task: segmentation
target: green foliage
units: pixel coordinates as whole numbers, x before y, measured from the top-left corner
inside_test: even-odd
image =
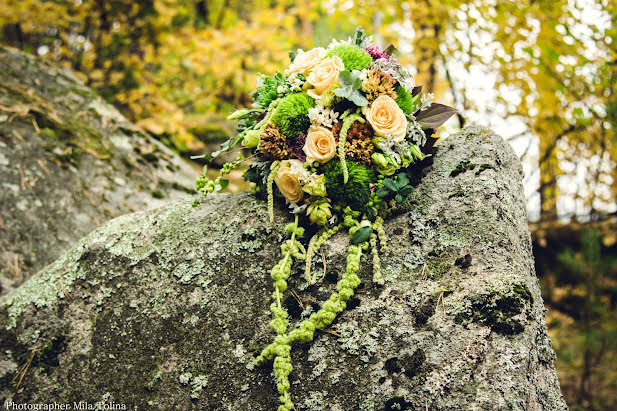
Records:
[[[385,178],[377,188],[376,195],[384,199],[394,198],[397,204],[403,204],[414,189],[410,184],[409,180],[406,173],[398,173],[394,180],[390,178]]]
[[[204,166],[201,174],[196,180],[196,190],[205,196],[210,193],[216,192],[224,189],[229,185],[229,180],[221,178],[221,175],[214,180],[210,180],[206,175],[207,171],[207,166]]]
[[[346,44],[340,44],[328,52],[327,57],[337,56],[341,58],[347,71],[360,70],[360,71],[369,67],[373,60],[367,52],[354,45]]]
[[[373,230],[371,226],[364,226],[360,228],[359,228],[352,237],[351,242],[352,244],[356,245],[368,241],[373,233]]]
[[[257,108],[266,109],[270,104],[273,101],[278,97],[277,87],[286,85],[286,81],[282,73],[278,72],[273,76],[269,77],[260,74],[260,78],[263,85],[253,92],[249,94],[253,97],[255,101],[253,105]]]
[[[310,120],[308,116],[308,110],[315,105],[314,100],[305,93],[295,93],[287,96],[281,99],[276,112],[272,118],[272,122],[278,126],[281,133],[289,139],[295,138],[300,134],[305,133],[308,129],[310,125]]]
[[[550,267],[542,267],[544,291],[551,293],[544,297],[550,309],[547,319],[561,371],[560,382],[571,398],[578,398],[578,402],[590,404],[588,409],[614,409],[617,377],[614,364],[617,359],[617,309],[614,303],[617,299],[617,259],[611,250],[603,246],[601,237],[596,230],[587,230],[570,237],[568,244],[575,246],[559,252],[556,259],[548,260]],[[540,253],[537,258],[541,265],[546,255]],[[580,234],[580,244],[575,240]]]
[[[369,184],[376,182],[376,176],[374,171],[366,167],[350,161],[346,163],[349,177],[346,185],[343,180],[343,173],[341,163],[335,160],[332,160],[322,165],[320,172],[324,173],[326,180],[326,190],[329,197],[335,205],[343,206],[346,205],[357,211],[364,211],[369,200],[370,196],[370,191]]]
[[[398,85],[395,90],[397,94],[396,102],[403,112],[407,115],[413,113],[415,109],[416,103],[420,96],[419,94],[414,98],[406,89],[399,85]]]
[[[360,72],[356,70],[352,71],[353,72],[344,71],[339,74],[339,80],[341,87],[334,90],[336,96],[345,98],[360,107],[368,105],[368,101],[360,90],[362,87],[362,81],[360,78]]]

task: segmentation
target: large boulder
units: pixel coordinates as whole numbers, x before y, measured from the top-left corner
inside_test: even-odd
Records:
[[[122,214],[160,205],[169,200],[187,196],[192,190],[197,172],[170,150],[129,122],[113,107],[106,103],[71,73],[13,49],[0,47],[0,295],[56,259],[84,236],[108,220]]]
[[[290,219],[285,211],[277,211],[274,225],[268,225],[265,203],[245,194],[230,194],[173,202],[161,208],[118,217],[90,234],[58,260],[0,300],[0,387],[0,396],[16,403],[86,401],[125,404],[128,408],[274,410],[279,403],[270,365],[255,367],[252,360],[275,336],[269,325],[272,286],[269,271],[279,258],[283,227]],[[385,286],[373,285],[370,258],[363,257],[360,275],[364,282],[332,326],[316,333],[315,341],[292,349],[291,393],[298,410],[382,410],[387,409],[442,410],[566,410],[553,364],[554,356],[546,330],[544,308],[535,274],[521,181],[522,169],[511,148],[499,137],[482,127],[470,127],[443,141],[412,197],[411,208],[385,222],[389,243],[382,259]],[[289,296],[284,301],[295,321],[315,308],[327,298],[344,266],[348,237],[340,232],[325,245],[326,277],[310,288],[303,280],[303,263],[294,264],[290,286],[299,299]],[[324,270],[319,257],[313,270]]]

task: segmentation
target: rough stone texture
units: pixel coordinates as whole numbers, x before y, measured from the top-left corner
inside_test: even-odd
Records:
[[[106,103],[72,74],[15,50],[0,47],[0,295],[56,259],[78,240],[109,219],[125,213],[161,205],[170,198],[179,198],[193,191],[195,172],[175,154],[129,122],[114,108]]]
[[[175,202],[161,208],[116,218],[85,238],[69,252],[0,301],[0,347],[0,396],[16,401],[111,401],[140,409],[150,404],[162,409],[273,410],[279,404],[270,366],[254,367],[251,361],[273,337],[268,309],[272,287],[268,271],[279,258],[283,226],[289,219],[284,211],[277,211],[275,225],[268,227],[265,204],[244,193]],[[294,348],[291,392],[298,410],[454,410],[566,410],[553,364],[554,356],[545,326],[544,310],[535,274],[521,181],[521,167],[510,147],[499,137],[484,128],[470,127],[444,141],[413,196],[413,207],[386,222],[389,245],[382,259],[386,284],[382,287],[373,285],[369,258],[364,257],[360,275],[365,281],[328,332],[317,331],[314,342]],[[327,276],[308,289],[302,278],[303,263],[295,264],[290,288],[296,290],[305,307],[317,307],[333,290],[337,275],[343,270],[348,238],[341,232],[326,245]],[[34,352],[34,358],[18,390],[8,383]],[[295,320],[303,314],[294,297],[284,300]],[[324,270],[318,257],[313,270]]]

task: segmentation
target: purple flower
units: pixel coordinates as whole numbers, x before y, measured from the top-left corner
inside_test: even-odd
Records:
[[[291,145],[291,150],[298,160],[305,162],[306,160],[306,155],[303,150],[305,143],[307,135],[308,134],[302,134],[298,135],[295,140]]]
[[[365,49],[373,59],[374,60],[383,59],[390,60],[390,56],[383,51],[379,46],[375,45],[370,45]]]

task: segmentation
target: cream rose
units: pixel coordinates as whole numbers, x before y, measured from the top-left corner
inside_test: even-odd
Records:
[[[316,161],[320,163],[325,163],[334,157],[336,153],[337,147],[336,141],[332,132],[327,128],[319,126],[311,126],[308,131],[308,132],[303,150],[307,157],[307,161]]]
[[[394,142],[399,142],[404,140],[407,130],[407,118],[394,99],[386,95],[382,95],[373,101],[370,107],[365,114],[374,131],[376,136],[385,137],[390,135],[394,137]]]
[[[290,65],[288,69],[288,74],[300,73],[306,76],[326,55],[326,49],[319,47],[306,51],[299,51],[294,60]]]
[[[288,202],[296,203],[303,199],[304,193],[300,183],[299,178],[295,170],[298,168],[298,165],[291,162],[299,163],[299,167],[302,167],[302,163],[297,160],[287,160],[282,162],[280,167],[277,172],[276,176],[274,177],[274,181],[279,190]]]
[[[307,82],[314,87],[307,91],[307,94],[315,99],[319,99],[323,94],[330,90],[337,81],[338,81],[339,73],[345,69],[343,62],[338,56],[332,56],[334,57],[325,58],[314,67],[307,78]]]

